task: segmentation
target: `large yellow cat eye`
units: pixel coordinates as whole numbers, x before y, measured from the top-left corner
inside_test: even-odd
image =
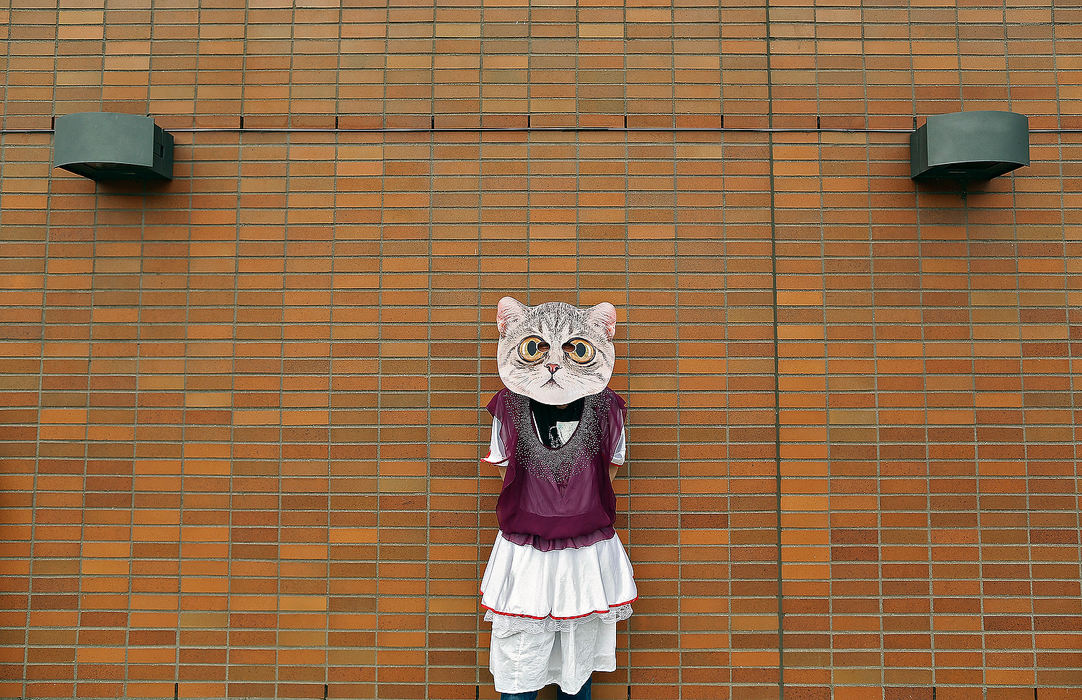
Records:
[[[565,343],[562,348],[572,360],[578,363],[583,364],[590,362],[595,357],[595,350],[592,344],[583,339],[575,338]]]
[[[527,362],[536,362],[542,359],[550,348],[549,344],[542,339],[536,336],[530,336],[521,341],[518,350],[520,357]]]

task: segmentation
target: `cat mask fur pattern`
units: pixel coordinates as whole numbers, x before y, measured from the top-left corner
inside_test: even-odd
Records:
[[[614,366],[615,352],[612,340],[615,332],[616,312],[612,304],[605,302],[583,310],[563,302],[551,302],[529,307],[510,297],[504,297],[498,302],[496,320],[500,335],[497,352],[497,365],[501,379],[507,388],[544,404],[560,406],[600,392],[608,385]]]

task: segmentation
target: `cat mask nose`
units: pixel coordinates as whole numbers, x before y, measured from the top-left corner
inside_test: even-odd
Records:
[[[561,367],[557,364],[545,364],[546,368],[549,370],[551,375],[554,375],[557,370]]]

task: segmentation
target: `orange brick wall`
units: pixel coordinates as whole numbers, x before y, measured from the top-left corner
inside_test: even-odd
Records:
[[[977,698],[1082,698],[1078,445],[1082,379],[1082,14],[1068,3],[771,1],[579,3],[250,0],[9,0],[0,11],[4,86],[0,181],[0,697],[281,697],[413,699],[493,697],[475,589],[494,533],[496,478],[477,464],[488,435],[483,405],[496,389],[494,307],[499,296],[617,305],[619,362],[612,383],[630,402],[630,465],[619,480],[621,526],[643,595],[619,640],[619,670],[598,676],[595,698]],[[922,116],[964,109],[1010,109],[1030,116],[1033,165],[969,191],[911,183],[907,132]],[[175,181],[161,187],[106,187],[51,168],[51,116],[94,109],[151,114],[177,137]]]

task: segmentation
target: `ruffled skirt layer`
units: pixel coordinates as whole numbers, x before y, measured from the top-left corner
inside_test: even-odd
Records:
[[[583,547],[544,551],[510,542],[501,535],[497,537],[482,580],[482,606],[496,615],[536,620],[572,620],[595,615],[610,616],[617,609],[630,605],[637,597],[632,566],[618,537],[615,533],[611,538]]]

